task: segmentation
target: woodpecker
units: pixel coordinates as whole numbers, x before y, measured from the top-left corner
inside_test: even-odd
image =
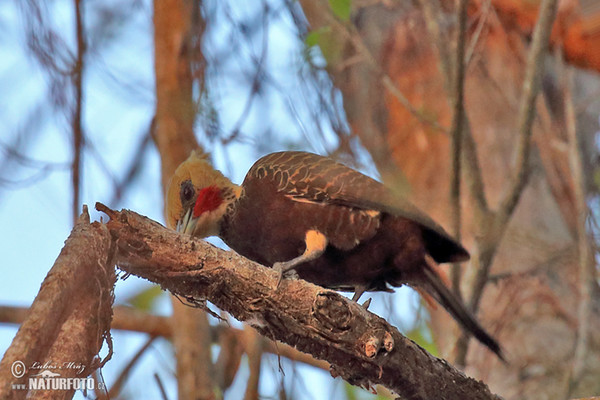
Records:
[[[218,236],[231,248],[240,254],[265,266],[275,268],[282,275],[293,270],[301,278],[326,288],[354,292],[353,300],[357,302],[365,291],[394,291],[390,288],[406,284],[430,295],[445,308],[462,327],[504,360],[500,346],[496,340],[484,330],[458,297],[449,290],[436,271],[436,263],[467,261],[470,254],[426,214],[379,182],[330,158],[306,152],[286,151],[266,155],[254,163],[240,186],[233,183],[220,172],[214,169],[203,153],[194,152],[177,169],[169,184],[166,197],[167,224],[182,233],[198,237]]]

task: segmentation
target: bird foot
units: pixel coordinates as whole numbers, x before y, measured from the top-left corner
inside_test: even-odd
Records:
[[[279,274],[276,286],[276,288],[280,288],[279,287],[283,278],[285,273],[287,279],[299,279],[299,277],[296,271],[292,268],[285,264],[288,264],[284,262],[277,262],[275,263],[274,263],[272,268]]]

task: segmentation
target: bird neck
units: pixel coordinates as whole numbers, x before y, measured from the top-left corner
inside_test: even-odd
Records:
[[[229,225],[236,212],[238,204],[240,199],[243,195],[243,188],[230,182],[230,184],[225,192],[229,194],[225,196],[224,201],[225,208],[222,216],[219,222],[219,232],[218,236],[223,239],[223,232],[227,231]]]
[[[233,183],[227,179],[227,182],[223,182],[226,184],[221,188],[225,207],[223,217],[225,217],[229,214],[233,212],[238,201],[242,194],[242,187]]]
[[[235,208],[235,205],[241,196],[242,194],[242,189],[239,185],[229,182],[229,185],[225,187],[224,194],[225,192],[224,201],[226,204],[226,215],[231,209]]]

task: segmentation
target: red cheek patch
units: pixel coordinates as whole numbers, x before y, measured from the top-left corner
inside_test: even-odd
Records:
[[[215,186],[209,186],[199,191],[197,199],[194,208],[193,213],[194,217],[198,217],[202,214],[206,212],[213,211],[221,205],[223,201],[221,194],[221,190]]]

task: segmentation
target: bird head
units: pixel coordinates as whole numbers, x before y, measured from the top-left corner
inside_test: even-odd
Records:
[[[193,151],[187,160],[179,165],[169,183],[166,196],[166,204],[167,224],[170,228],[175,229],[179,232],[201,237],[213,236],[219,233],[220,223],[226,213],[229,206],[240,196],[241,188],[233,183],[220,172],[215,170],[202,152]]]

